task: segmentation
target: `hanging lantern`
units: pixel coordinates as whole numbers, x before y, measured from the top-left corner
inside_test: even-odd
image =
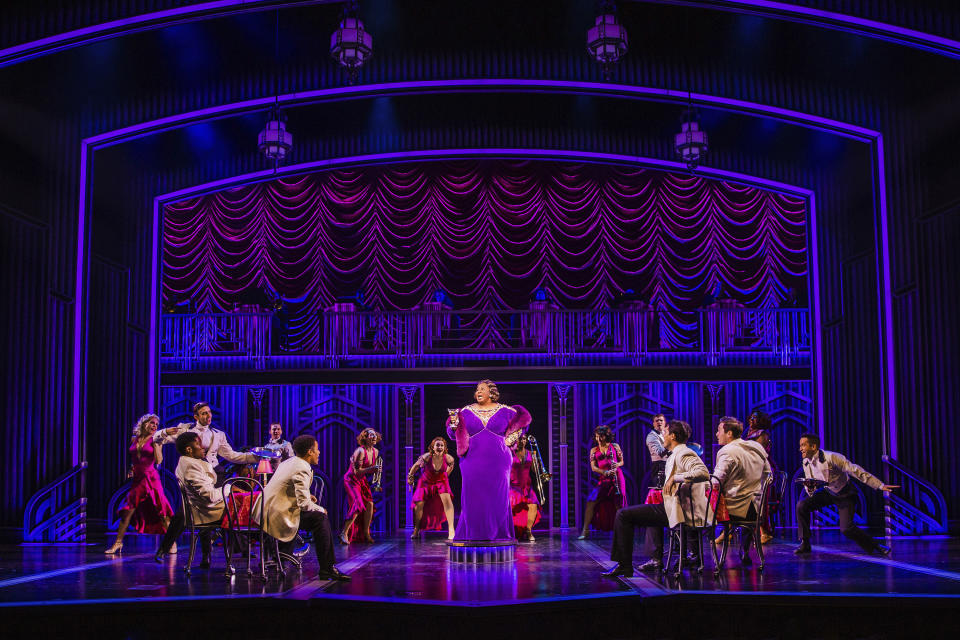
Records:
[[[357,11],[357,2],[350,2],[344,9],[343,17],[338,27],[331,36],[330,52],[332,57],[343,67],[348,71],[352,82],[360,68],[367,62],[372,55],[372,36],[365,31],[363,23],[356,17]]]
[[[628,43],[627,33],[617,17],[613,3],[604,3],[601,7],[601,14],[596,17],[595,25],[587,31],[587,49],[592,58],[601,64],[605,78],[609,79],[611,68],[627,51]]]
[[[678,159],[686,164],[689,170],[696,168],[706,155],[708,148],[708,138],[706,133],[700,129],[699,117],[695,109],[691,107],[684,111],[681,123],[681,132],[675,135],[675,148]]]
[[[286,117],[280,112],[278,108],[274,107],[264,128],[258,135],[258,148],[267,158],[277,162],[284,159],[293,148],[293,135],[286,130]]]

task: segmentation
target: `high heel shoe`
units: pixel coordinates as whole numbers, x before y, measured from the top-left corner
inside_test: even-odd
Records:
[[[339,542],[343,545],[347,545],[351,544],[349,539],[345,533],[341,533],[339,537]]]
[[[421,533],[420,529],[416,528],[414,528],[411,537],[412,540],[416,540],[420,539]]]
[[[582,532],[577,538],[577,540],[584,540],[588,538],[588,532]]]
[[[115,542],[112,546],[103,552],[107,555],[121,555],[123,546],[123,543]]]

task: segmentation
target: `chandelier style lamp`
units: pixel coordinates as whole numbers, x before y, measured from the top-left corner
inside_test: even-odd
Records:
[[[293,135],[286,130],[286,117],[279,109],[279,9],[276,13],[274,70],[275,94],[275,101],[265,126],[258,135],[258,148],[268,159],[273,161],[275,171],[280,161],[286,157],[293,147]]]
[[[353,84],[360,69],[372,56],[372,36],[365,31],[363,23],[358,18],[358,4],[357,0],[351,0],[344,5],[343,16],[338,27],[331,36],[330,52],[332,57],[343,67],[348,71],[350,84]]]
[[[678,159],[686,164],[691,171],[697,167],[706,155],[708,148],[708,138],[706,132],[701,130],[698,112],[690,104],[683,114],[681,121],[681,131],[675,137],[675,148]]]
[[[286,118],[276,104],[271,111],[269,118],[264,128],[258,135],[258,149],[269,159],[277,163],[283,160],[292,149],[293,145],[293,135],[286,130]]]
[[[610,0],[605,0],[598,3],[598,14],[595,20],[595,25],[587,30],[587,50],[591,57],[601,64],[605,80],[609,80],[613,64],[617,62],[627,51],[628,43],[627,33],[617,16],[615,3]]]

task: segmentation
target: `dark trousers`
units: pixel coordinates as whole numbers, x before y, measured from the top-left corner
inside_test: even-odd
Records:
[[[161,541],[159,549],[164,553],[168,553],[170,549],[177,539],[183,532],[185,528],[185,523],[184,514],[179,510],[171,519],[168,527]],[[212,547],[212,531],[208,530],[204,530],[199,532],[198,536],[201,544],[202,557],[209,557]]]
[[[670,525],[663,504],[645,504],[626,507],[618,510],[615,517],[613,543],[611,554],[611,559],[621,564],[632,564],[634,541],[635,527],[647,527],[654,546],[654,557],[659,558],[663,552],[663,528]]]
[[[796,512],[801,540],[807,543],[811,542],[810,518],[812,513],[827,506],[836,505],[839,516],[839,525],[842,534],[855,542],[864,550],[870,552],[876,549],[878,543],[862,530],[854,525],[853,520],[856,508],[857,498],[855,488],[848,484],[837,496],[822,487],[811,496],[805,497],[797,503]]]
[[[747,514],[743,518],[730,515],[730,524],[733,525],[741,522],[746,523],[755,523],[757,519],[757,513],[755,503],[750,503]],[[742,529],[741,551],[749,549],[752,542],[754,533],[752,527]]]
[[[300,529],[310,531],[313,535],[313,543],[319,566],[321,571],[332,569],[335,563],[333,537],[331,531],[327,514],[315,511],[309,512],[301,511]],[[280,550],[285,553],[291,554],[293,550],[293,540],[280,543]]]

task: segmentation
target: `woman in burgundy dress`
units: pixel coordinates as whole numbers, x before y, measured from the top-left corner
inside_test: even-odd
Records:
[[[627,506],[626,489],[625,480],[621,468],[624,464],[622,451],[617,443],[613,442],[613,430],[605,425],[599,425],[594,431],[595,446],[590,451],[590,460],[591,470],[599,476],[597,484],[589,494],[580,539],[587,538],[591,523],[597,530],[612,531],[616,510]]]
[[[533,480],[531,474],[533,463],[532,453],[526,449],[527,437],[525,433],[518,440],[513,448],[513,459],[510,474],[510,504],[515,532],[518,539],[533,542],[535,539],[532,533],[532,529],[541,518],[539,511],[539,501],[533,489]]]
[[[171,506],[164,493],[161,480],[156,466],[162,462],[162,450],[159,444],[154,443],[153,437],[159,425],[159,417],[153,414],[146,414],[139,419],[128,452],[132,459],[132,467],[129,475],[132,479],[132,484],[124,503],[117,511],[121,519],[114,544],[104,552],[108,554],[119,554],[123,546],[123,538],[130,524],[138,533],[158,534],[165,533],[173,513]]]
[[[414,513],[414,527],[411,539],[419,538],[422,530],[440,530],[446,522],[449,540],[454,538],[454,515],[453,494],[449,484],[449,476],[455,465],[455,460],[447,451],[447,442],[443,437],[437,437],[431,441],[428,451],[417,460],[408,472],[408,483],[415,487],[412,497],[411,507]],[[418,479],[416,474],[422,469]]]
[[[358,446],[351,456],[347,471],[343,476],[344,486],[348,501],[348,511],[343,529],[340,536],[341,543],[346,544],[353,542],[373,542],[370,532],[374,509],[370,478],[377,470],[376,463],[379,454],[375,446],[383,437],[372,428],[366,428],[357,437]]]

